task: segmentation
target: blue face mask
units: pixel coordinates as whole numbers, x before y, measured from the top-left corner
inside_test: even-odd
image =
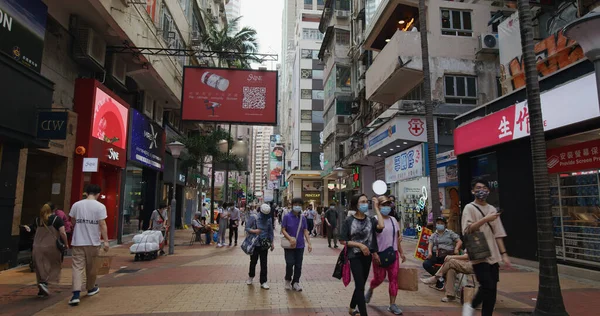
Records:
[[[380,209],[380,213],[381,211],[382,215],[387,216],[390,214],[391,210],[391,206],[382,206]]]
[[[436,224],[436,227],[437,231],[443,231],[445,229],[445,225],[441,224]]]
[[[293,206],[292,209],[294,212],[299,213],[301,210],[302,212],[302,207],[300,206]]]
[[[362,213],[366,213],[368,210],[368,204],[366,203],[361,203],[360,205],[359,203],[358,210]]]

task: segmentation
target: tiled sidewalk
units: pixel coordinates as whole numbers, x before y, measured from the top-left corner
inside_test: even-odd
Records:
[[[149,314],[180,315],[347,315],[347,309],[353,290],[353,283],[345,288],[342,283],[331,276],[339,250],[327,248],[326,240],[319,238],[313,240],[314,252],[305,254],[302,279],[304,292],[287,292],[283,290],[284,262],[282,249],[277,249],[269,254],[269,277],[270,291],[262,290],[257,282],[251,286],[245,285],[249,260],[239,247],[217,249],[213,246],[198,245],[187,246],[190,232],[178,231],[175,255],[144,262],[134,262],[126,246],[112,248],[110,252],[114,257],[111,273],[99,279],[100,294],[90,298],[83,298],[79,307],[69,307],[67,303],[70,293],[71,272],[69,259],[65,260],[60,284],[51,286],[52,296],[44,299],[36,298],[35,274],[24,268],[0,272],[0,310],[2,315],[143,315]],[[515,312],[531,311],[534,307],[537,288],[537,273],[525,270],[502,271],[496,315],[511,315]],[[397,302],[404,311],[404,315],[460,315],[460,306],[456,303],[443,303],[439,300],[444,294],[421,284],[418,292],[399,291]],[[600,307],[600,288],[596,285],[579,282],[562,277],[563,291],[570,315],[596,315]],[[392,315],[386,311],[388,302],[387,282],[376,290],[369,308],[369,315]],[[405,242],[406,253],[411,253],[414,243]],[[418,265],[418,261],[410,260],[407,265]],[[242,233],[238,245],[243,240]]]

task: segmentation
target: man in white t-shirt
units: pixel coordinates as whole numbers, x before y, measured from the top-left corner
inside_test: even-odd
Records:
[[[94,264],[95,259],[98,255],[101,244],[101,236],[103,240],[103,250],[108,252],[109,246],[107,234],[107,227],[106,223],[107,213],[106,207],[101,203],[97,201],[100,191],[100,187],[94,184],[86,185],[85,191],[87,195],[86,199],[74,203],[69,214],[74,225],[72,240],[72,286],[73,296],[69,302],[69,305],[78,305],[80,301],[80,295],[84,273],[86,277],[87,296],[93,296],[99,292],[99,288],[96,283],[96,268]]]
[[[160,251],[160,255],[166,255],[163,249],[165,245],[167,240],[168,228],[169,222],[168,215],[168,211],[169,207],[164,202],[159,205],[159,210],[154,210],[151,215],[150,224],[150,230],[161,231],[165,241],[161,244]]]

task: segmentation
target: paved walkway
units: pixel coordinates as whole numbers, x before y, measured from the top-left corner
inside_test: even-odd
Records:
[[[35,274],[24,267],[0,272],[0,314],[7,315],[142,315],[151,313],[161,315],[347,315],[347,309],[353,290],[352,282],[347,288],[331,275],[339,250],[327,248],[326,239],[318,238],[313,240],[314,253],[305,255],[302,280],[304,292],[290,292],[283,289],[284,266],[283,250],[279,248],[269,254],[269,277],[270,291],[262,290],[257,282],[251,286],[245,285],[249,260],[239,247],[217,249],[213,246],[198,245],[188,246],[190,231],[178,231],[176,253],[172,256],[162,257],[154,261],[134,262],[128,251],[128,246],[118,246],[111,249],[109,253],[115,256],[110,274],[103,276],[99,279],[100,293],[94,297],[84,298],[78,307],[70,307],[67,303],[70,296],[71,271],[69,258],[65,258],[60,285],[50,285],[51,297],[41,299],[36,297]],[[537,289],[537,272],[524,269],[502,270],[496,315],[523,315],[534,308]],[[442,293],[420,284],[418,292],[399,291],[398,303],[404,311],[404,315],[460,315],[459,303],[441,303]],[[579,316],[596,315],[600,307],[600,285],[562,277],[563,294],[570,314]],[[386,282],[376,290],[369,308],[369,315],[391,315],[386,311],[388,299]],[[414,243],[406,241],[403,246],[408,254],[414,249]],[[419,265],[416,260],[410,259],[405,265]],[[244,239],[242,232],[238,245]]]

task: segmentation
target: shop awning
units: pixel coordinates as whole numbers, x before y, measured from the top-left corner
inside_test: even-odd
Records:
[[[526,101],[522,101],[482,117],[463,124],[454,130],[454,146],[456,155],[462,154],[529,136],[529,115]],[[544,129],[547,131],[600,117],[600,112],[595,78],[595,74],[588,74],[576,79],[555,88],[541,93],[542,112],[544,119]]]

